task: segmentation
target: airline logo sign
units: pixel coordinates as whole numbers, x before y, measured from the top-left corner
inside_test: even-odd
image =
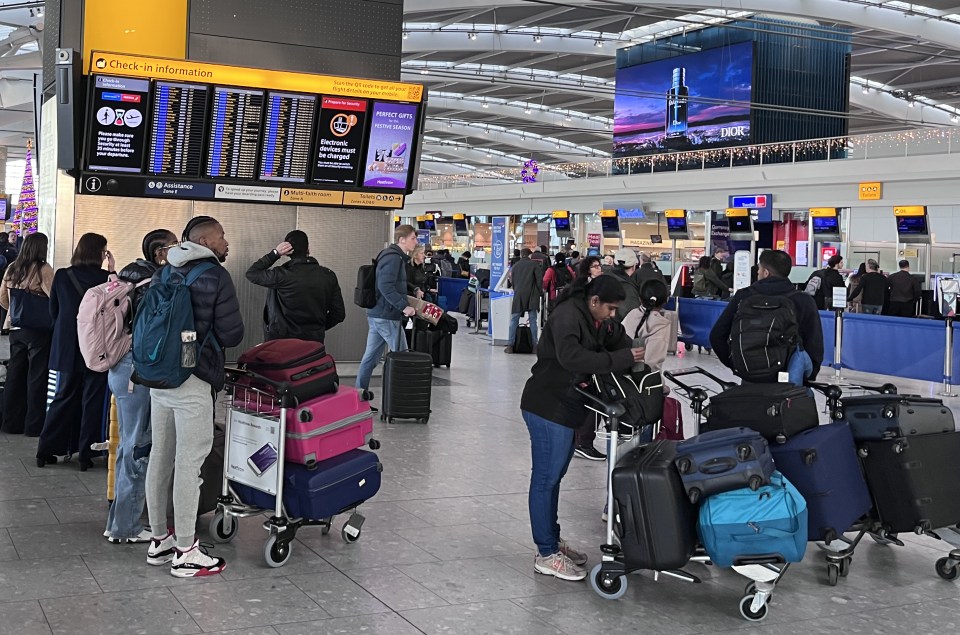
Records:
[[[864,183],[860,183],[858,192],[859,196],[859,200],[882,200],[882,182],[866,182]]]

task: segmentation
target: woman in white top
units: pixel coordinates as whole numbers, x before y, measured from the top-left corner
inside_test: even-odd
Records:
[[[639,345],[645,347],[644,363],[654,371],[660,371],[666,358],[670,343],[671,329],[670,318],[665,315],[662,308],[668,299],[669,291],[666,285],[658,279],[651,279],[644,282],[640,290],[641,307],[632,310],[627,314],[622,323],[628,337],[633,339],[640,338],[644,342]]]

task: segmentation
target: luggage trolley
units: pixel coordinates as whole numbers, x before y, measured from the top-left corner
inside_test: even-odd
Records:
[[[235,537],[239,529],[237,519],[266,514],[271,514],[262,526],[269,534],[264,546],[264,560],[270,567],[280,567],[287,563],[291,554],[291,543],[302,526],[320,526],[323,535],[327,535],[332,527],[334,516],[319,519],[293,518],[288,515],[284,507],[286,422],[288,410],[295,406],[295,400],[285,385],[270,381],[249,371],[226,368],[227,403],[226,440],[221,495],[218,499],[218,505],[209,525],[210,534],[216,542],[227,543]],[[272,439],[247,459],[247,467],[259,476],[253,483],[241,483],[274,499],[274,508],[244,503],[233,486],[233,481],[242,477],[230,464],[235,462],[243,468],[243,458],[232,460],[231,453],[232,442],[240,435],[234,428],[236,415],[241,415],[247,425],[270,431]],[[353,506],[338,513],[353,512],[342,527],[341,536],[346,543],[354,543],[359,539],[364,518]]]

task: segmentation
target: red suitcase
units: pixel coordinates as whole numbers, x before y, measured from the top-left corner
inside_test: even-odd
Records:
[[[286,387],[291,395],[300,403],[336,391],[339,385],[339,380],[333,358],[325,352],[324,343],[294,339],[279,339],[265,342],[246,351],[238,359],[239,369],[247,370]],[[272,390],[271,386],[261,386],[266,390]]]

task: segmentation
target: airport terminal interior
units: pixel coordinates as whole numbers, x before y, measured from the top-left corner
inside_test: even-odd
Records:
[[[143,482],[116,484],[119,425],[105,393],[103,429],[91,467],[72,447],[45,465],[35,437],[0,427],[0,635],[132,633],[334,634],[847,633],[947,633],[960,631],[960,517],[944,517],[960,498],[960,464],[947,453],[960,431],[938,428],[938,454],[921,418],[936,410],[949,427],[960,407],[960,346],[956,346],[960,249],[960,73],[960,0],[666,0],[321,0],[153,0],[150,10],[118,0],[0,0],[0,219],[14,249],[39,232],[49,239],[45,259],[57,272],[72,265],[81,235],[100,233],[119,269],[147,254],[145,234],[164,227],[177,239],[202,216],[217,220],[230,247],[215,252],[234,285],[244,334],[222,353],[233,373],[243,353],[261,344],[280,301],[250,274],[259,258],[285,267],[279,248],[298,229],[309,239],[309,254],[338,277],[346,318],[325,333],[325,351],[336,361],[340,395],[353,392],[377,308],[362,301],[364,268],[409,225],[425,258],[426,306],[411,296],[418,317],[404,321],[412,348],[430,355],[429,410],[396,420],[387,393],[417,394],[410,377],[379,364],[369,385],[372,433],[320,460],[301,458],[277,415],[240,397],[235,376],[215,398],[216,447],[253,453],[203,474],[206,498],[228,481],[231,494],[199,512],[195,548],[227,562],[221,572],[181,579],[173,566],[147,565],[147,542],[122,543],[105,530],[110,505]],[[558,486],[562,540],[588,557],[579,580],[544,574],[531,528],[532,441],[519,404],[538,352],[523,354],[510,326],[522,248],[543,252],[561,268],[595,256],[607,272],[642,264],[667,283],[670,334],[662,384],[679,405],[682,437],[697,437],[714,398],[731,388],[697,375],[686,388],[669,376],[699,367],[727,382],[741,382],[712,349],[711,331],[733,295],[770,273],[762,259],[789,255],[791,292],[813,295],[823,339],[822,387],[793,398],[816,404],[808,432],[842,429],[855,445],[848,458],[866,499],[864,513],[827,544],[817,527],[796,557],[746,551],[734,566],[720,566],[710,544],[691,544],[683,567],[616,569],[629,557],[629,521],[619,502],[608,532],[607,507],[611,466],[642,480],[638,464],[609,458],[637,454],[640,434],[615,449],[601,419],[591,461],[578,449]],[[333,478],[322,493],[297,491],[293,473],[333,474],[335,463],[376,452],[377,476]],[[362,488],[376,492],[316,518],[293,512],[288,489],[318,504],[346,481]],[[11,339],[64,326],[27,327],[25,300],[4,285],[0,300],[19,298],[0,334],[0,360],[11,359]],[[881,402],[859,425],[918,414],[914,423],[863,438],[847,407]],[[63,396],[70,372],[51,366],[29,380],[46,381],[46,408]],[[672,501],[633,528],[659,546]],[[902,486],[911,521],[894,529],[889,490]],[[541,338],[556,307],[542,289],[538,300]],[[737,522],[766,537],[788,532],[752,517]],[[29,397],[25,390],[3,392],[4,414]],[[876,458],[881,450],[903,456],[885,476]],[[859,282],[873,272],[887,277],[873,296]],[[283,514],[263,504],[285,482]],[[805,496],[811,509],[849,484]],[[366,415],[334,421],[335,430],[369,424]],[[0,235],[0,270],[16,263]],[[670,483],[681,483],[682,463],[667,462]],[[646,448],[675,452],[675,442],[658,440]],[[707,503],[693,495],[703,532]],[[785,386],[787,372],[774,373],[767,386]],[[570,384],[592,378],[567,368]],[[767,435],[771,448],[790,440]]]

